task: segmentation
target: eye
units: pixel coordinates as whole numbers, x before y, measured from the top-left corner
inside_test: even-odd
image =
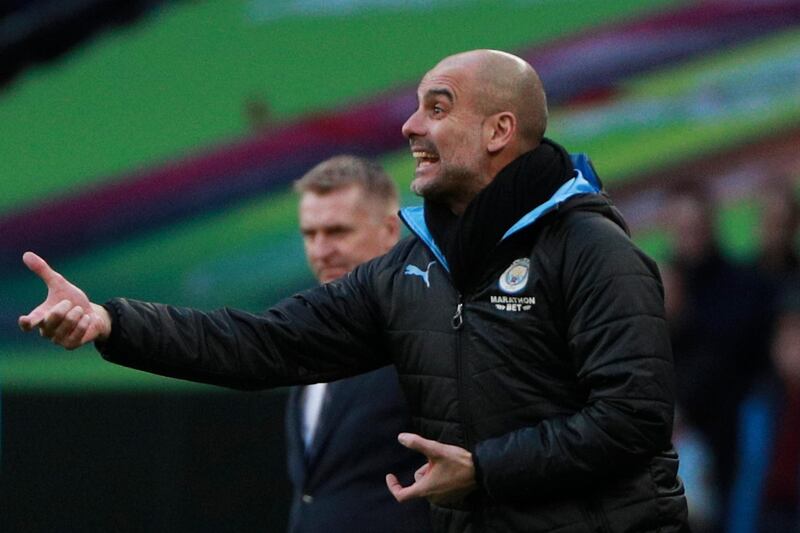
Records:
[[[432,109],[432,114],[435,116],[441,115],[445,112],[444,108],[440,105],[439,104],[435,104]]]

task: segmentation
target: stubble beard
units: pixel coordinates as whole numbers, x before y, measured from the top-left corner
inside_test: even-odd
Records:
[[[439,175],[424,181],[417,179],[413,180],[410,187],[412,192],[428,201],[451,206],[457,204],[462,203],[474,196],[478,189],[479,176],[473,171],[464,166],[450,166],[443,166]]]

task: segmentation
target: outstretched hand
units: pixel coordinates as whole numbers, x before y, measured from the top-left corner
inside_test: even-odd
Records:
[[[415,498],[426,497],[431,503],[438,504],[453,502],[460,500],[476,488],[475,471],[472,455],[469,451],[459,447],[425,439],[418,435],[409,433],[401,433],[398,437],[399,442],[406,447],[424,454],[429,461],[414,473],[415,482],[405,488],[394,474],[387,474],[386,481],[388,488],[399,503]]]
[[[22,331],[30,331],[37,327],[41,335],[70,350],[92,341],[106,339],[111,332],[111,318],[104,308],[91,302],[83,291],[71,283],[59,273],[55,271],[40,257],[32,252],[26,252],[23,256],[23,261],[28,268],[43,280],[48,290],[46,300],[26,315],[20,316],[18,322]]]

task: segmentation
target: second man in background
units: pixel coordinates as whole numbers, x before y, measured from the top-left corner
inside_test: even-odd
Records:
[[[385,487],[385,472],[402,472],[410,483],[415,469],[424,463],[423,456],[398,445],[396,435],[411,428],[408,409],[392,365],[365,374],[337,381],[292,388],[287,407],[287,461],[293,491],[289,533],[371,532],[376,531],[421,532],[430,531],[428,504],[423,500],[399,504]],[[337,156],[320,163],[294,184],[300,196],[299,216],[305,251],[311,270],[321,283],[327,283],[345,275],[359,264],[387,252],[399,238],[398,193],[390,178],[377,164],[352,156]]]

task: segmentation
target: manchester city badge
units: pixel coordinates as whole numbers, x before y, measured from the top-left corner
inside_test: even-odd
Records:
[[[499,286],[501,290],[507,294],[516,294],[525,289],[529,276],[530,262],[529,258],[521,258],[515,260],[502,274],[499,279]]]

